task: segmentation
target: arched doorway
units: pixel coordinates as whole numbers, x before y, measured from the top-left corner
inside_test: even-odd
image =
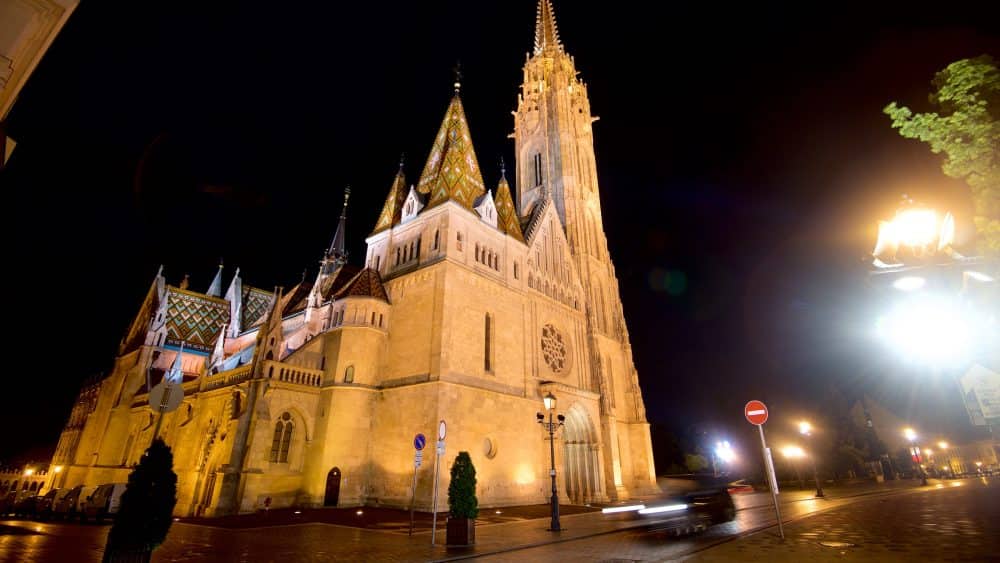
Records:
[[[328,474],[326,482],[326,488],[324,506],[337,506],[339,498],[339,494],[341,477],[341,472],[338,467],[334,467]]]
[[[564,427],[564,457],[563,461],[566,486],[566,495],[573,503],[582,504],[587,502],[604,500],[605,496],[599,470],[599,450],[597,433],[585,408],[576,403],[567,411]]]

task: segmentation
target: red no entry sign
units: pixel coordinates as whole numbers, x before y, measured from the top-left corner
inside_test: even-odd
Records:
[[[767,421],[768,415],[767,407],[761,401],[751,400],[745,406],[745,417],[750,423],[758,426],[762,425]]]

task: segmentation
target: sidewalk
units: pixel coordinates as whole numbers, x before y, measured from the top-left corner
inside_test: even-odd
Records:
[[[682,560],[701,563],[765,560],[778,563],[808,561],[812,563],[849,560],[860,561],[984,561],[1000,559],[1000,482],[983,479],[963,479],[950,481],[934,481],[912,494],[893,496],[891,500],[875,496],[840,507],[794,519],[784,524],[785,540],[781,539],[775,526],[719,544]]]

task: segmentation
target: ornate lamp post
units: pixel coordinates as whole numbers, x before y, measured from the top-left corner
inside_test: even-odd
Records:
[[[563,426],[565,417],[561,414],[556,417],[556,421],[553,421],[554,412],[556,407],[556,397],[549,391],[543,398],[544,407],[548,412],[548,422],[545,422],[545,416],[541,413],[536,413],[537,421],[548,431],[550,440],[550,451],[551,467],[550,471],[552,495],[551,498],[551,518],[550,531],[561,531],[559,516],[559,509],[554,458],[554,435],[559,426]]]
[[[818,477],[818,473],[816,463],[816,449],[814,443],[810,457],[812,465],[816,487],[816,491],[815,498],[823,498],[825,495]],[[807,438],[811,438],[811,424],[807,421],[801,421],[799,424],[799,429],[800,433]]]

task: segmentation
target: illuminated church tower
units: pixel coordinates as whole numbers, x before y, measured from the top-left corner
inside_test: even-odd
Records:
[[[649,443],[645,414],[621,302],[618,282],[608,248],[603,226],[594,148],[592,125],[598,118],[591,115],[586,84],[579,79],[573,57],[566,52],[561,42],[550,0],[538,0],[533,54],[528,55],[516,113],[514,138],[521,213],[529,217],[549,200],[556,209],[571,249],[573,260],[586,293],[587,311],[587,337],[591,347],[593,376],[601,391],[602,430],[605,442],[614,450],[613,460],[636,457],[616,450],[630,443]],[[612,467],[616,486],[621,486],[621,467]],[[631,441],[618,440],[618,433],[628,433]]]
[[[432,143],[416,183],[408,183],[402,163],[392,180],[361,257],[352,265],[345,250],[348,191],[342,208],[324,213],[336,233],[314,276],[273,292],[246,285],[238,268],[225,293],[221,269],[203,294],[185,280],[174,287],[158,272],[122,344],[110,375],[84,389],[53,461],[65,467],[54,487],[122,482],[156,433],[173,448],[178,484],[176,514],[214,516],[293,506],[410,506],[429,511],[433,498],[432,453],[414,477],[413,435],[434,436],[442,419],[448,427],[443,473],[459,451],[469,452],[477,471],[479,503],[482,507],[547,503],[553,450],[561,502],[584,504],[641,495],[656,490],[650,437],[621,307],[618,284],[603,232],[588,100],[573,63],[560,44],[550,3],[539,1],[533,55],[529,57],[515,122],[516,168],[512,187],[505,170],[481,170],[457,80]],[[169,369],[184,390],[183,403],[154,424],[149,393]],[[552,445],[535,416],[552,393],[565,420]],[[449,483],[442,478],[437,493],[443,499]]]

